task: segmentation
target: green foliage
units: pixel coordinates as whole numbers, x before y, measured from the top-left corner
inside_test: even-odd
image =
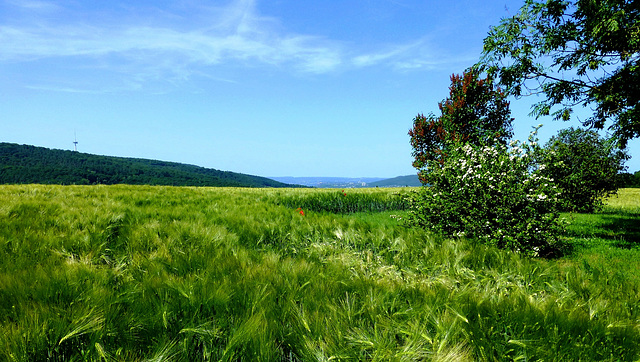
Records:
[[[510,148],[499,143],[489,146],[476,146],[466,144],[452,150],[442,164],[431,160],[427,181],[430,185],[413,195],[410,224],[431,230],[449,237],[464,237],[477,239],[485,243],[527,254],[540,255],[548,252],[549,246],[557,241],[562,229],[557,210],[558,191],[550,179],[544,176],[537,167],[534,157],[539,147],[532,136],[528,144],[512,143]]]
[[[563,211],[592,212],[602,207],[604,198],[615,194],[618,189],[618,174],[625,169],[623,165],[628,156],[624,151],[616,147],[615,140],[602,138],[594,131],[570,128],[561,131],[547,142],[541,154],[540,162],[543,175],[551,179],[560,191],[559,201]]]
[[[492,28],[484,43],[483,57],[476,67],[495,77],[501,85],[505,86],[508,94],[517,96],[544,93],[545,99],[533,107],[533,115],[542,116],[552,113],[556,119],[569,120],[575,106],[593,106],[594,114],[582,123],[586,126],[602,129],[609,119],[613,122],[610,128],[623,147],[628,140],[640,136],[640,8],[634,0],[593,1],[589,0],[558,0],[540,1],[528,0],[516,15],[502,20],[500,25]],[[552,112],[554,106],[560,107]]]
[[[640,278],[637,232],[612,225],[609,215],[638,225],[640,205],[636,190],[622,190],[598,218],[598,226],[582,225],[580,253],[558,260],[533,259],[468,240],[443,240],[420,230],[405,228],[386,213],[334,214],[310,211],[304,216],[276,201],[291,194],[302,200],[327,190],[291,189],[191,188],[187,187],[0,185],[0,361],[199,361],[432,360],[437,361],[524,360],[634,361],[640,359],[640,310],[637,303]],[[601,243],[594,253],[585,240]],[[398,190],[371,190],[392,194]],[[400,218],[407,212],[393,211]]]
[[[419,170],[421,179],[424,183],[428,163],[433,160],[442,161],[450,151],[454,147],[461,142],[478,145],[493,141],[504,143],[512,136],[512,130],[509,103],[505,100],[506,96],[498,89],[494,89],[491,79],[480,79],[479,73],[471,69],[464,72],[462,76],[458,75],[451,75],[450,95],[438,105],[441,112],[439,118],[432,114],[427,116],[419,115],[413,120],[413,127],[409,132],[410,140],[413,150],[412,154],[414,158],[413,166]]]
[[[289,185],[265,178],[183,164],[153,160],[100,156],[82,153],[6,143],[0,143],[0,184],[26,184],[30,183],[71,185],[102,184],[110,185],[115,184],[192,186],[272,187],[293,187]]]

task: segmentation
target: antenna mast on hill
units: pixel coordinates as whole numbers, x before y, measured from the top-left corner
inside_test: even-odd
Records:
[[[76,135],[76,131],[74,129],[74,151],[77,152],[77,144],[78,144]]]

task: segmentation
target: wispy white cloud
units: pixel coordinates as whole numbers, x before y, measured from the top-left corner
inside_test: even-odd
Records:
[[[413,49],[419,48],[423,42],[419,42],[417,43],[397,46],[390,50],[387,50],[383,52],[372,53],[355,56],[352,60],[353,64],[360,67],[370,66],[377,65],[381,63],[388,62],[396,60],[400,57],[403,57]]]
[[[45,1],[33,0],[5,0],[6,3],[12,6],[29,10],[36,11],[43,11],[47,12],[59,10],[60,8],[59,6],[53,3]]]
[[[351,58],[352,64],[357,67],[367,67],[384,65],[399,71],[424,70],[438,70],[464,67],[477,60],[477,55],[473,54],[462,55],[460,54],[453,55],[445,50],[436,50],[436,46],[427,39],[421,39],[412,43],[392,45],[383,51],[367,53],[358,55]]]
[[[299,73],[321,74],[344,68],[358,68],[382,66],[404,71],[412,69],[431,69],[446,60],[436,59],[429,55],[427,43],[424,39],[412,43],[390,46],[382,52],[359,53],[357,46],[311,34],[287,33],[277,19],[258,14],[254,0],[237,0],[224,7],[203,7],[190,10],[189,17],[163,9],[167,15],[141,21],[119,16],[106,17],[113,20],[91,19],[91,11],[77,12],[58,9],[58,21],[52,21],[50,17],[38,17],[38,9],[53,8],[58,5],[41,0],[5,0],[33,10],[29,17],[19,21],[0,23],[0,62],[42,61],[68,59],[75,65],[100,71],[116,73],[130,79],[136,86],[150,80],[179,81],[206,74],[212,77],[233,81],[214,73],[217,65],[240,65],[254,67],[273,66]],[[52,87],[67,91],[73,91],[84,87]],[[73,17],[77,13],[90,14],[85,18]]]
[[[96,94],[109,93],[109,91],[105,89],[101,90],[91,89],[84,89],[78,88],[57,86],[43,85],[28,85],[24,88],[35,90],[53,92],[69,93],[86,94]]]
[[[273,20],[256,15],[253,1],[241,0],[224,9],[203,9],[209,16],[200,23],[186,29],[180,29],[159,25],[114,24],[88,25],[80,22],[65,25],[42,22],[29,25],[0,25],[0,60],[17,61],[59,57],[87,57],[118,56],[140,64],[154,64],[157,68],[163,63],[171,69],[177,64],[208,65],[230,62],[243,61],[274,65],[289,65],[299,71],[317,73],[331,71],[343,61],[340,44],[318,37],[295,34],[279,34],[271,24]]]

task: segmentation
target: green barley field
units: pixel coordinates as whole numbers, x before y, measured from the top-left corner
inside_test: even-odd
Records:
[[[401,196],[410,189],[374,189],[342,190],[201,188],[133,186],[0,186],[0,361],[528,361],[640,361],[640,189],[624,189],[598,214],[563,214],[569,224],[563,246],[555,258],[531,259],[464,240],[446,240],[401,225],[406,206]]]

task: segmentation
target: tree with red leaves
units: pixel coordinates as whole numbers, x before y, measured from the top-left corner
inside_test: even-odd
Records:
[[[420,178],[423,183],[428,183],[428,171],[427,166],[430,161],[438,161],[442,163],[450,147],[458,147],[465,143],[490,145],[497,142],[504,143],[512,136],[512,119],[510,115],[509,103],[506,99],[506,95],[498,88],[494,88],[492,79],[481,79],[480,74],[470,68],[461,75],[451,75],[450,96],[438,104],[441,114],[438,118],[432,112],[426,116],[419,114],[413,121],[413,128],[409,131],[414,159],[413,166],[418,169]]]

